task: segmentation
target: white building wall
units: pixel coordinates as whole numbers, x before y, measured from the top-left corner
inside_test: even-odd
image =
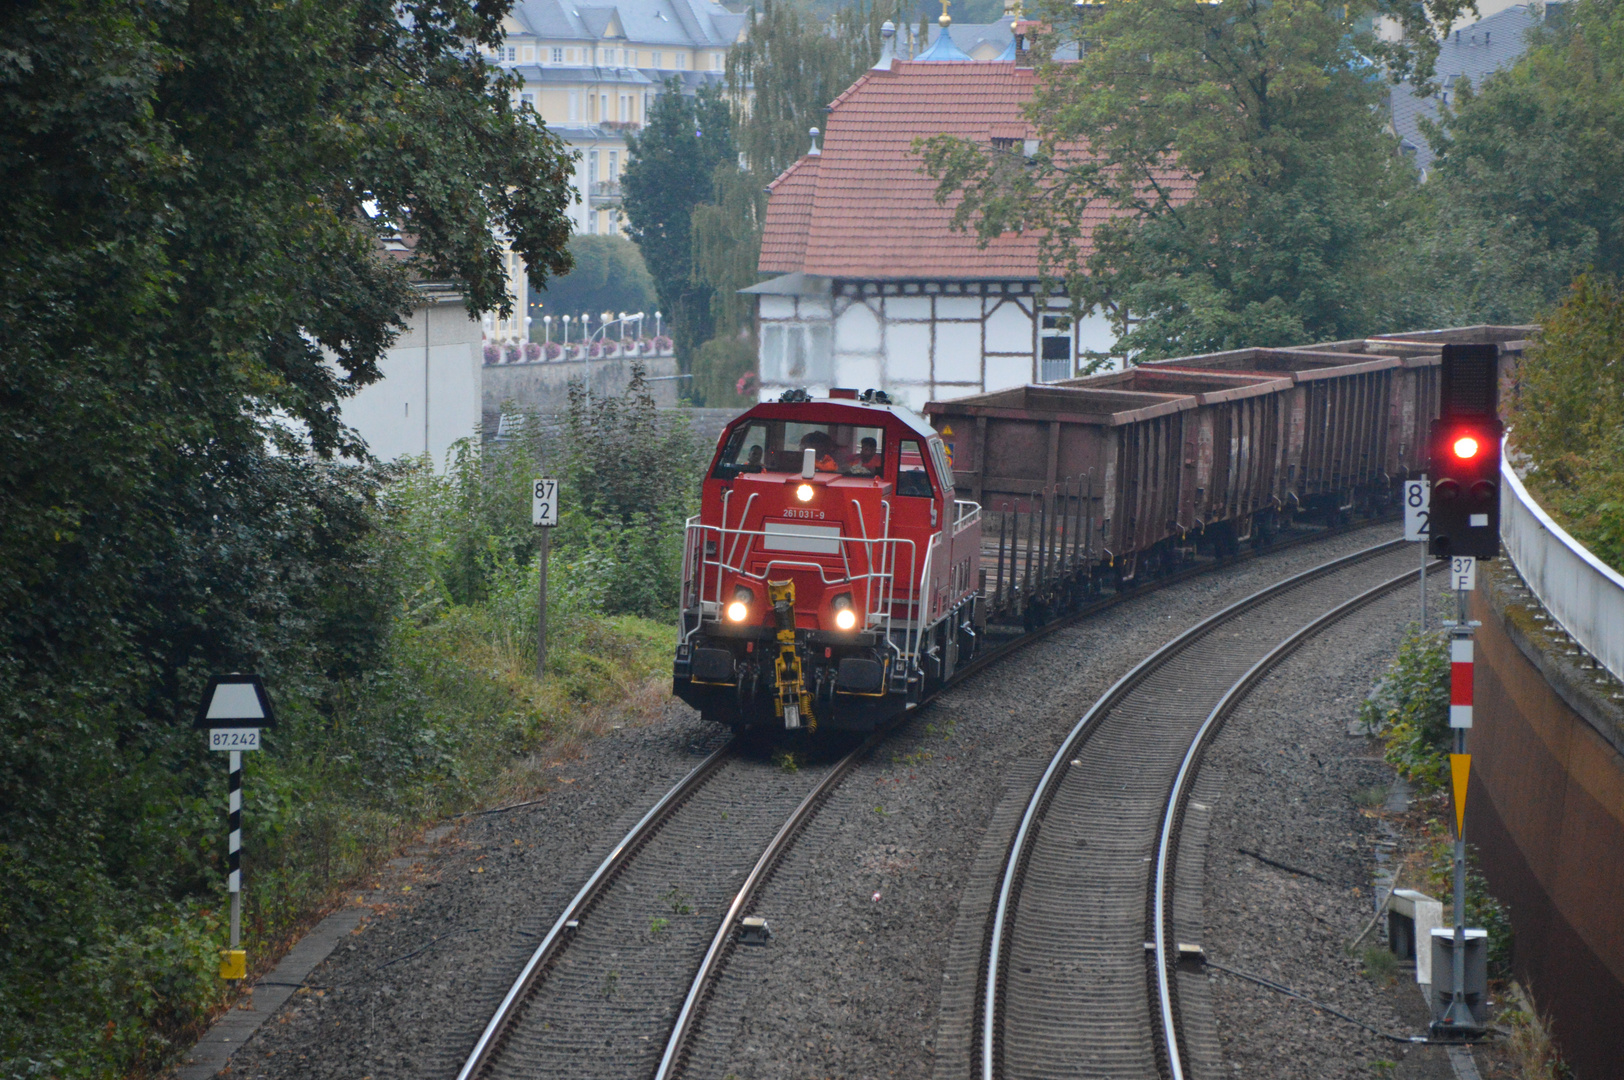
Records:
[[[408,327],[380,361],[381,378],[342,403],[342,420],[362,437],[372,454],[382,461],[428,453],[438,471],[444,471],[451,446],[458,439],[477,436],[481,420],[483,371],[479,323],[470,318],[460,296],[451,296],[420,306],[413,314]]]
[[[1040,377],[1035,297],[1029,290],[1012,294],[1001,285],[996,295],[969,295],[964,285],[953,295],[936,285],[865,286],[833,296],[762,295],[759,299],[761,399],[772,400],[789,387],[804,387],[814,394],[826,393],[830,386],[883,389],[899,402],[919,410],[928,400],[944,400],[1036,382]],[[1081,319],[1074,331],[1073,359],[1085,350],[1108,351],[1115,337],[1103,314]],[[813,327],[828,327],[829,356],[819,357],[807,354]],[[1050,314],[1064,313],[1066,300],[1049,300]]]

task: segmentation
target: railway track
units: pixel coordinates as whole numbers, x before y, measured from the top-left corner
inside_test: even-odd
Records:
[[[1199,880],[1178,881],[1181,831],[1201,753],[1228,713],[1270,669],[1316,631],[1415,578],[1407,545],[1397,541],[1374,546],[1276,583],[1198,623],[1146,658],[1108,690],[1069,732],[1038,782],[1015,833],[988,924],[978,991],[977,1063],[981,1080],[1004,1078],[1164,1076],[1184,1080],[1192,1053],[1180,1016],[1177,970],[1181,945],[1200,941],[1194,933],[1180,941],[1173,928],[1199,931]]]
[[[792,772],[741,754],[736,738],[712,753],[655,803],[607,855],[556,919],[485,1026],[456,1080],[490,1077],[676,1077],[703,1015],[705,1002],[755,896],[801,829],[844,778],[891,730],[883,727],[839,759],[808,764]],[[1216,564],[1194,566],[1123,593],[1105,596],[1036,631],[991,649],[956,674],[952,684],[1081,618],[1193,576],[1255,557],[1244,556]],[[1271,551],[1313,541],[1327,533],[1309,533],[1274,544]]]

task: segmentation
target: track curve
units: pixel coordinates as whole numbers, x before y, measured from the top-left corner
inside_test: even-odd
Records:
[[[1166,882],[1177,840],[1177,811],[1185,789],[1174,778],[1192,776],[1202,734],[1210,732],[1252,683],[1315,629],[1414,577],[1404,543],[1392,541],[1280,581],[1198,623],[1150,655],[1110,688],[1069,732],[1031,795],[1010,849],[990,919],[979,993],[978,1072],[983,1078],[1181,1075],[1175,993],[1166,987],[1171,948],[1166,936],[1168,898],[1151,887]],[[1176,796],[1169,824],[1169,792]]]

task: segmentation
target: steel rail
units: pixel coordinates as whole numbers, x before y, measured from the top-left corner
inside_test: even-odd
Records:
[[[500,1003],[457,1076],[457,1080],[475,1080],[489,1064],[537,980],[565,945],[570,924],[585,912],[652,833],[715,771],[737,744],[734,739],[701,762],[658,801],[619,842],[564,909]],[[709,986],[725,957],[727,942],[752,899],[805,823],[851,769],[887,735],[918,710],[910,710],[877,729],[819,782],[781,827],[748,876],[717,931],[672,1032],[657,1077],[666,1080],[678,1066]],[[954,672],[950,679],[918,704],[922,707],[941,693],[987,667],[1088,616],[1196,576],[1227,568],[1265,554],[1337,535],[1344,530],[1331,530],[1282,541],[1261,551],[1207,565],[1192,566],[1133,589],[1105,597],[987,651]],[[1393,545],[1388,543],[1359,554],[1378,553]]]
[[[1111,686],[1070,730],[1046,768],[1027,803],[1008,855],[995,906],[982,989],[981,1075],[984,1080],[996,1080],[996,1036],[999,1019],[998,992],[1004,956],[1003,942],[1008,930],[1018,880],[1030,843],[1035,839],[1036,828],[1072,755],[1100,720],[1146,678],[1194,642],[1236,616],[1272,598],[1311,581],[1398,549],[1405,543],[1402,539],[1381,543],[1280,580],[1193,625],[1144,658]]]
[[[1182,830],[1182,810],[1208,739],[1220,729],[1224,721],[1266,674],[1318,632],[1414,580],[1420,572],[1419,567],[1400,574],[1320,614],[1277,644],[1229,687],[1207,715],[1190,742],[1174,780],[1165,809],[1158,839],[1153,905],[1155,958],[1161,1025],[1171,1080],[1185,1080],[1178,1035],[1179,1031],[1171,983],[1167,928],[1172,886],[1171,865]],[[1434,570],[1443,564],[1440,560],[1427,567]]]
[[[894,720],[874,731],[856,748],[849,753],[814,787],[786,820],[755,864],[730,905],[694,978],[671,1033],[654,1079],[669,1080],[676,1075],[705,998],[719,970],[730,939],[740,919],[800,830],[826,798],[844,778],[900,721]]]
[[[737,924],[797,834],[827,796],[864,756],[910,714],[905,714],[877,729],[858,747],[849,753],[806,797],[786,821],[760,857],[731,903],[693,980],[668,1040],[654,1080],[672,1080],[678,1073],[706,997],[718,973]],[[1086,616],[1216,567],[1197,567],[1154,583],[1151,588],[1136,590],[1099,601],[988,652],[962,667],[942,686],[919,703],[921,707],[963,679]],[[1351,555],[1337,565],[1382,554],[1404,541],[1391,541]]]
[[[512,1024],[537,979],[564,944],[570,925],[594,902],[632,855],[683,802],[710,778],[735,748],[736,739],[730,739],[687,774],[647,811],[600,864],[565,908],[534,952],[501,1002],[457,1075],[457,1080],[472,1080],[481,1074]]]

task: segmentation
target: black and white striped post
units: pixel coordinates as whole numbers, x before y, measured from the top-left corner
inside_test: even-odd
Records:
[[[260,749],[260,729],[276,725],[269,698],[257,675],[236,673],[212,678],[206,690],[193,726],[208,731],[209,749],[229,751],[227,880],[230,897],[229,947],[221,952],[220,978],[239,981],[246,977],[246,952],[241,947],[243,752]]]
[[[241,851],[243,762],[242,751],[233,749],[229,753],[228,796],[228,889],[230,896],[230,933],[227,957],[222,963],[222,978],[239,979],[245,976],[245,951],[240,948],[241,906]]]

